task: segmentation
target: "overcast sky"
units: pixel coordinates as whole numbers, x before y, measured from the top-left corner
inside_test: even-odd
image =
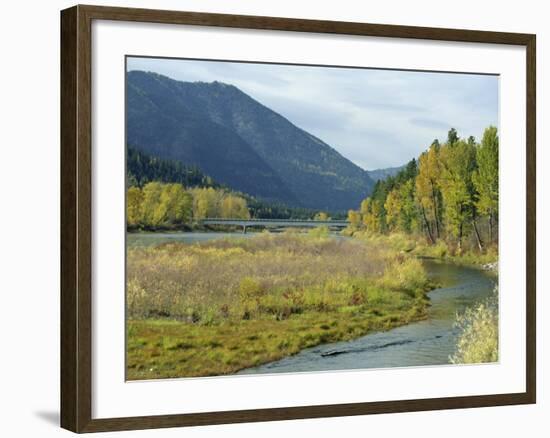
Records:
[[[222,82],[234,85],[261,103],[282,115],[299,127],[320,138],[362,168],[369,170],[402,165],[425,150],[436,137],[444,142],[449,128],[455,127],[461,137],[475,136],[478,140],[486,126],[493,125],[498,126],[498,78],[494,76],[468,74],[438,73],[319,67],[145,58],[128,58],[127,69],[151,71],[182,81]]]

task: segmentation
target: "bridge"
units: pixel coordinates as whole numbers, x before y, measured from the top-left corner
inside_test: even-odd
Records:
[[[304,220],[282,219],[235,219],[210,218],[200,220],[200,223],[204,225],[221,225],[242,227],[243,233],[247,233],[247,228],[253,227],[276,228],[287,228],[291,227],[300,228],[314,228],[324,226],[334,229],[341,229],[345,228],[349,225],[349,221],[343,220]]]

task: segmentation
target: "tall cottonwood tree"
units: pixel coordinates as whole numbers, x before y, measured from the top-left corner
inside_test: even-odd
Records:
[[[400,222],[401,216],[402,205],[399,192],[397,188],[395,188],[389,192],[386,198],[384,205],[386,212],[386,221],[389,231],[394,231],[400,229],[401,221]]]
[[[249,219],[250,216],[245,199],[232,195],[226,195],[223,199],[221,205],[221,218],[228,218]]]
[[[347,219],[350,223],[351,227],[355,229],[360,227],[362,222],[361,214],[359,211],[353,210],[349,210],[348,212]]]
[[[213,218],[221,216],[221,203],[222,197],[220,192],[212,188],[198,188],[192,190],[194,200],[193,215],[195,219]]]
[[[191,195],[187,193],[182,185],[174,183],[175,184],[167,184],[163,185],[160,198],[159,215],[162,215],[163,222],[170,224],[180,224],[189,222],[192,216],[192,212],[193,200]]]
[[[145,185],[142,190],[143,192],[142,211],[143,217],[143,223],[152,226],[157,226],[161,224],[164,218],[165,210],[160,204],[160,199],[162,192],[162,184],[158,182],[150,182]]]
[[[401,230],[409,233],[417,230],[419,225],[418,216],[418,210],[415,198],[415,184],[414,179],[408,179],[398,189],[401,207],[400,208],[400,226]]]
[[[447,231],[457,240],[457,248],[461,253],[464,234],[467,227],[471,224],[477,232],[474,198],[475,194],[472,179],[472,175],[476,168],[476,149],[474,145],[463,140],[459,140],[452,144],[448,144],[441,148],[441,181],[440,185],[444,206]],[[481,249],[479,234],[477,234],[478,244]]]
[[[497,223],[498,219],[499,187],[499,139],[496,127],[492,126],[485,130],[480,144],[477,150],[477,168],[472,177],[474,185],[478,193],[478,198],[476,204],[478,210],[481,215],[486,216],[488,220],[489,239],[490,243],[494,241],[494,229]]]
[[[129,187],[127,191],[127,213],[126,211],[127,224],[130,226],[137,226],[141,223],[142,219],[142,210],[143,194],[141,190],[137,187]]]
[[[392,179],[388,181],[389,185],[393,187],[387,196],[384,206],[386,213],[386,222],[389,228],[405,232],[410,232],[417,229],[418,224],[417,217],[418,213],[415,196],[415,179],[418,173],[417,162],[413,159]]]
[[[441,235],[441,204],[440,181],[441,173],[440,152],[441,146],[434,142],[427,151],[422,154],[418,160],[418,174],[416,178],[416,196],[418,201],[422,219],[429,240],[434,244]]]

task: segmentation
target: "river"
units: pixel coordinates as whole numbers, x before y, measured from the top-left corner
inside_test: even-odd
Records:
[[[448,364],[456,344],[457,331],[454,325],[456,313],[464,311],[465,307],[474,305],[491,294],[496,280],[489,274],[481,270],[433,260],[423,261],[431,279],[443,286],[430,292],[431,305],[426,320],[406,325],[384,332],[374,333],[349,341],[321,345],[304,350],[293,356],[252,368],[241,370],[238,374],[255,374],[377,368],[433,365]],[[246,234],[234,233],[175,233],[167,234],[155,233],[147,234],[128,234],[128,246],[138,246],[156,244],[167,241],[180,241],[190,243],[219,238],[251,236],[255,233]]]
[[[424,263],[431,278],[444,286],[430,292],[431,306],[426,320],[399,327],[385,332],[374,333],[349,341],[323,345],[306,349],[295,355],[281,360],[241,371],[240,374],[297,372],[417,366],[449,364],[449,356],[453,354],[457,337],[457,331],[454,326],[456,312],[462,312],[466,306],[473,305],[491,294],[496,281],[488,274],[480,270],[426,259]]]
[[[127,243],[128,247],[147,246],[155,245],[168,242],[195,243],[203,241],[227,238],[247,238],[259,234],[254,232],[240,233],[232,232],[172,232],[170,233],[156,232],[154,233],[127,233]]]

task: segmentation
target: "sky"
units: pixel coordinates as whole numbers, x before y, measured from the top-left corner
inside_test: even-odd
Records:
[[[473,74],[421,72],[356,68],[299,66],[291,65],[129,57],[127,61],[127,70],[152,71],[180,81],[222,82],[236,86],[251,97],[285,117],[295,125],[318,137],[354,163],[366,170],[400,166],[417,157],[436,139],[444,141],[450,128],[457,129],[459,136],[467,138],[472,135],[479,140],[485,128],[490,125],[498,126],[498,76]]]

